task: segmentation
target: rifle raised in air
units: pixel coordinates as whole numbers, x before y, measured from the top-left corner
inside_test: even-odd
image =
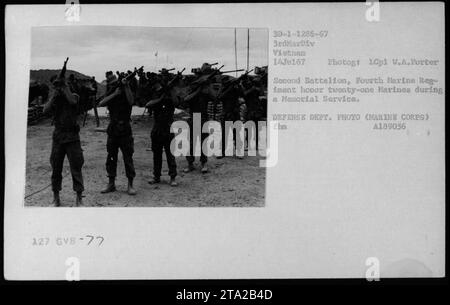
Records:
[[[214,69],[210,74],[201,76],[196,80],[191,83],[191,89],[192,92],[196,90],[203,85],[213,78],[215,76],[222,73],[221,72],[220,70],[225,66],[223,65],[217,69]]]
[[[169,81],[166,87],[166,88],[170,88],[169,89],[173,87],[176,82],[177,81],[182,77],[182,73],[184,72],[186,68],[181,69],[183,70],[177,72],[177,74],[172,78],[173,79]]]
[[[67,68],[67,63],[69,59],[69,58],[68,56],[64,62],[62,70],[60,72],[59,78],[62,79],[66,78],[65,77],[65,75]]]
[[[97,104],[104,98],[113,93],[114,93],[117,88],[122,86],[122,80],[128,81],[134,77],[135,77],[139,70],[143,70],[144,66],[142,66],[138,69],[135,68],[133,72],[127,75],[123,74],[124,73],[116,72],[119,78],[112,83],[111,82],[109,90],[103,95],[97,98],[95,102]]]
[[[53,82],[53,84],[57,87],[63,85],[65,82],[65,75],[67,68],[67,63],[69,59],[69,57],[68,56],[64,62],[63,67],[60,72],[56,79]]]
[[[180,71],[178,71],[176,75],[166,84],[163,84],[155,91],[159,93],[162,92],[162,93],[159,98],[163,97],[163,95],[165,95],[169,94],[169,91],[173,88],[176,83],[182,76],[182,74],[185,70],[185,68],[184,68]]]
[[[247,71],[243,74],[238,77],[227,82],[225,84],[220,91],[217,98],[219,98],[219,99],[224,96],[223,95],[227,94],[230,89],[236,84],[237,84],[245,77],[250,73],[254,70],[253,69]]]

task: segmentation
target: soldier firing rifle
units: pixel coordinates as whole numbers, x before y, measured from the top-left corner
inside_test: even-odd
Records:
[[[77,120],[78,116],[79,96],[71,91],[65,80],[68,59],[67,57],[59,75],[51,79],[54,90],[54,94],[44,106],[44,113],[53,111],[55,129],[54,130],[52,140],[52,149],[50,158],[50,162],[52,167],[52,174],[51,179],[54,198],[53,204],[57,207],[61,205],[59,194],[62,188],[62,173],[64,160],[66,155],[69,161],[73,184],[73,189],[76,193],[76,200],[75,204],[78,206],[82,204],[82,193],[84,189],[82,173],[82,168],[84,161],[79,134],[80,129]]]

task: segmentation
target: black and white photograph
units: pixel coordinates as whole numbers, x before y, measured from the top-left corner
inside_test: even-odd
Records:
[[[259,166],[260,155],[248,155],[249,132],[243,134],[243,150],[241,154],[231,146],[231,153],[225,154],[225,122],[237,123],[266,122],[267,113],[268,30],[258,28],[168,28],[101,26],[81,26],[76,28],[62,27],[36,27],[32,29],[30,79],[27,129],[26,206],[143,207],[264,207],[265,169]],[[211,120],[220,123],[223,133],[222,151],[208,157],[202,148],[200,154],[195,154],[193,149],[187,154],[176,157],[170,147],[175,136],[170,127],[176,121],[187,122],[194,140],[194,113],[200,114],[199,125]],[[197,138],[202,144],[209,134],[204,132]],[[241,139],[235,128],[233,143]]]
[[[163,281],[154,288],[166,300],[160,304],[276,303],[283,294],[264,283],[345,282],[372,285],[398,279],[431,283],[446,280],[446,273],[445,44],[445,4],[441,2],[419,2],[203,3],[95,3],[64,1],[57,4],[5,5],[5,118],[4,277],[9,281]],[[158,289],[173,280],[182,282],[168,293]],[[298,302],[304,299],[293,285],[287,288]],[[243,286],[235,290],[227,281],[239,281]]]

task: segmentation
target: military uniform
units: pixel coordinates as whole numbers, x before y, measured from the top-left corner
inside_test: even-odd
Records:
[[[136,94],[136,104],[140,106],[144,106],[146,102],[147,95],[146,92],[148,84],[148,81],[145,75],[142,74],[139,76],[137,89]]]
[[[65,156],[68,158],[72,177],[74,191],[80,193],[84,191],[82,172],[82,167],[84,163],[84,159],[79,136],[79,126],[77,122],[78,105],[71,105],[63,95],[59,94],[51,98],[55,98],[53,105],[54,122],[55,128],[53,134],[52,149],[50,158],[50,162],[52,167],[52,174],[51,179],[53,192],[57,192],[61,191],[63,165]]]
[[[261,104],[259,100],[260,93],[260,89],[256,87],[253,86],[253,87],[246,91],[245,95],[244,96],[246,107],[246,120],[249,121],[254,121],[256,125],[258,123],[257,122],[263,118],[263,110],[260,104]]]
[[[173,133],[171,133],[170,129],[173,119],[175,108],[171,98],[165,97],[162,101],[151,108],[154,116],[154,124],[151,133],[151,144],[153,155],[154,166],[153,171],[154,179],[158,181],[161,175],[163,148],[165,152],[169,171],[169,176],[173,179],[176,177],[177,173],[175,157],[173,155],[170,149],[171,142],[174,137]]]
[[[239,98],[241,94],[241,90],[237,85],[233,85],[234,87],[229,89],[226,93],[222,95],[221,99],[223,107],[222,108],[221,122],[222,130],[222,156],[225,156],[225,152],[226,144],[227,139],[225,138],[226,134],[225,126],[225,122],[228,121],[234,122],[240,120],[240,111]],[[236,139],[236,133],[233,129],[233,143]]]
[[[194,140],[193,142],[194,137],[193,118],[194,113],[199,113],[201,116],[201,126],[208,121],[208,103],[211,99],[211,95],[205,91],[209,89],[202,89],[193,99],[189,101],[189,106],[191,118],[188,121],[189,126],[190,130],[190,155],[185,157],[189,164],[191,164],[195,161],[195,158],[193,148]],[[200,162],[204,165],[207,161],[207,157],[204,153],[202,148],[201,151]],[[208,136],[208,134],[201,132],[201,144]]]
[[[117,169],[118,154],[119,148],[122,152],[123,157],[127,179],[132,180],[136,175],[132,158],[134,151],[134,140],[130,123],[132,107],[128,102],[123,91],[119,96],[116,97],[108,103],[108,109],[110,117],[110,122],[107,128],[107,132],[108,136],[107,141],[107,154],[106,169],[109,178],[115,178]]]
[[[264,118],[263,111],[259,97],[261,93],[261,89],[253,85],[244,92],[245,106],[246,104],[245,111],[245,121],[252,121],[255,123],[256,131],[255,129],[256,135],[255,133],[256,148],[258,148],[259,140],[258,122]],[[247,135],[247,142],[248,140],[248,133]]]

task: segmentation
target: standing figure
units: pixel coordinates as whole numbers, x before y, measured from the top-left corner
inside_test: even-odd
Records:
[[[264,95],[264,91],[259,80],[256,78],[252,80],[248,79],[244,80],[243,85],[243,95],[245,100],[246,110],[245,121],[254,121],[256,129],[255,137],[256,143],[256,147],[258,147],[258,122],[264,118],[263,112],[263,108],[260,101],[260,96]]]
[[[256,125],[258,121],[263,118],[263,111],[262,106],[260,102],[260,96],[264,95],[264,92],[260,82],[258,79],[250,80],[252,79],[248,79],[243,82],[244,92],[243,91],[246,107],[247,105],[247,120],[254,121]]]
[[[142,69],[138,71],[138,82],[137,86],[135,103],[139,106],[145,106],[147,96],[145,94],[145,89],[148,83],[145,72]]]
[[[239,110],[240,108],[239,101],[239,97],[243,94],[241,85],[240,85],[239,81],[224,78],[222,82],[222,88],[219,93],[218,100],[220,100],[222,104],[221,127],[222,125],[222,156],[217,157],[220,159],[225,156],[225,151],[227,143],[225,126],[225,122],[229,121],[233,123],[240,120]],[[236,133],[233,128],[233,147],[236,140]],[[234,146],[233,149],[234,152]]]
[[[167,79],[163,79],[161,82],[160,97],[150,100],[145,106],[149,108],[149,112],[153,112],[154,124],[151,133],[151,146],[153,153],[153,177],[149,182],[150,184],[159,183],[161,174],[163,149],[165,151],[169,172],[171,186],[177,186],[175,179],[177,175],[176,162],[174,157],[170,149],[170,145],[174,135],[170,129],[174,119],[174,114],[175,108],[170,93],[171,88],[168,88]]]
[[[206,76],[212,73],[211,65],[204,63],[201,68],[199,80],[200,78],[205,77],[204,79],[193,92],[187,95],[184,100],[188,105],[191,117],[188,122],[190,130],[190,155],[185,157],[188,163],[188,167],[183,170],[186,173],[194,170],[195,168],[193,164],[195,160],[193,145],[193,138],[199,135],[194,135],[193,126],[193,118],[196,113],[201,115],[201,127],[208,119],[208,102],[215,99],[215,93],[211,86],[211,80]],[[207,161],[207,157],[201,148],[200,162],[202,163],[201,173],[208,173]],[[201,144],[208,135],[204,133],[201,133]]]
[[[130,123],[132,108],[134,101],[133,95],[126,78],[117,79],[113,73],[110,71],[106,73],[107,85],[107,95],[99,103],[99,107],[107,106],[109,112],[110,122],[107,128],[107,153],[106,168],[109,181],[106,188],[100,192],[105,193],[113,192],[116,190],[115,181],[117,168],[118,154],[119,149],[121,150],[125,166],[126,175],[128,179],[128,187],[127,191],[129,195],[135,195],[136,191],[133,187],[133,181],[136,175],[133,162],[134,144],[134,140]]]
[[[79,98],[77,94],[72,93],[66,82],[63,73],[60,77],[56,76],[52,77],[51,81],[55,92],[44,106],[44,113],[53,112],[54,120],[54,129],[52,141],[52,149],[50,159],[52,170],[51,182],[54,199],[53,203],[56,207],[61,205],[59,194],[62,188],[62,174],[64,159],[66,155],[69,161],[73,184],[73,189],[76,193],[76,206],[82,205],[82,193],[84,189],[82,173],[82,168],[84,161],[80,140],[79,133],[80,128],[77,122]]]

